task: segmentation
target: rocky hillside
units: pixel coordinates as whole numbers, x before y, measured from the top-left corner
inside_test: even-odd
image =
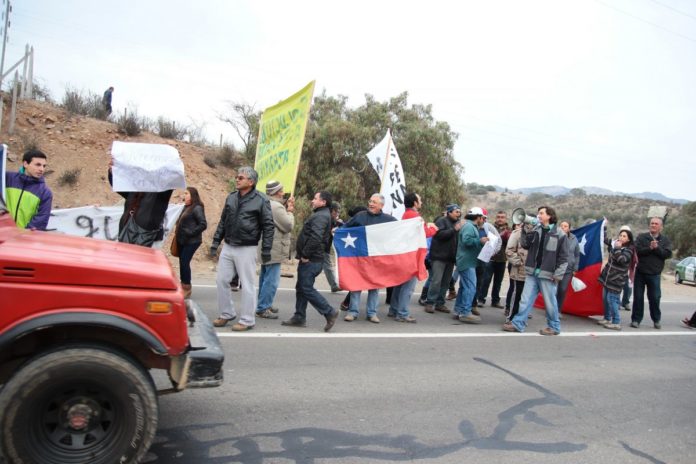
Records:
[[[185,166],[187,184],[198,188],[206,207],[206,215],[210,225],[204,236],[204,246],[209,246],[225,198],[229,190],[228,181],[234,174],[234,170],[219,165],[213,168],[204,162],[204,158],[212,153],[215,149],[196,146],[183,142],[162,138],[150,133],[144,133],[136,137],[128,137],[117,132],[117,127],[114,123],[69,114],[62,109],[48,103],[33,101],[23,101],[19,104],[14,134],[7,134],[9,107],[5,108],[0,140],[8,146],[8,170],[20,169],[22,153],[29,147],[37,147],[48,155],[48,169],[46,179],[54,194],[53,208],[68,208],[93,204],[112,205],[120,202],[121,197],[112,191],[107,181],[107,170],[112,142],[116,140],[145,143],[158,143],[171,145],[178,150]],[[213,265],[200,250],[195,259],[196,267],[209,268]],[[76,174],[77,179],[73,184],[62,182],[71,172]],[[183,191],[176,191],[171,202],[183,202]]]

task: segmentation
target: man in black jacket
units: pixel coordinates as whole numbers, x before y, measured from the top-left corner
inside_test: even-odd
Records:
[[[241,287],[241,316],[239,322],[232,326],[233,331],[244,331],[252,329],[255,324],[255,310],[257,306],[257,297],[255,286],[258,242],[262,238],[261,251],[262,262],[270,261],[274,230],[274,223],[270,203],[267,197],[255,189],[259,174],[252,167],[241,167],[235,179],[237,190],[228,195],[215,233],[209,255],[214,257],[220,244],[224,243],[220,254],[216,281],[219,316],[214,322],[215,327],[223,327],[236,318],[236,314],[232,300],[230,282],[238,274]]]
[[[458,204],[451,204],[446,206],[446,214],[436,220],[435,225],[438,229],[437,233],[433,236],[429,252],[431,263],[431,280],[426,300],[425,311],[429,313],[436,311],[449,313],[450,311],[445,305],[445,297],[453,272],[457,249],[458,232],[463,225],[460,221],[461,210]]]
[[[330,331],[334,324],[338,314],[337,310],[331,307],[327,300],[314,288],[315,279],[322,271],[324,259],[331,239],[331,215],[330,211],[332,195],[324,190],[316,193],[311,202],[313,212],[305,222],[298,236],[296,246],[296,258],[299,259],[297,274],[295,314],[288,320],[281,323],[286,326],[306,327],[306,312],[307,304],[311,303],[326,319],[325,332]]]
[[[649,231],[638,235],[635,242],[638,263],[635,274],[634,287],[634,295],[630,327],[638,328],[643,319],[644,311],[644,294],[646,287],[650,314],[655,329],[661,329],[661,315],[660,306],[661,290],[660,286],[661,274],[664,267],[665,260],[671,258],[672,253],[670,240],[662,234],[663,223],[660,217],[652,217],[649,224]]]

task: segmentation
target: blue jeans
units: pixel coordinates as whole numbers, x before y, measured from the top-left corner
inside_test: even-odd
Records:
[[[525,280],[523,292],[521,298],[520,308],[518,313],[511,321],[512,325],[521,333],[525,330],[530,312],[536,299],[538,293],[541,291],[544,301],[546,312],[547,324],[549,328],[558,333],[561,331],[556,298],[557,286],[554,281],[547,279],[542,279],[536,276],[531,275],[527,275]]]
[[[634,295],[631,319],[633,322],[641,324],[644,314],[644,293],[647,286],[647,295],[649,306],[650,315],[653,322],[660,322],[661,318],[660,304],[661,292],[660,284],[661,274],[655,274],[651,275],[635,272]]]
[[[256,310],[257,314],[261,313],[267,309],[271,308],[279,285],[280,279],[281,263],[275,263],[273,264],[261,265],[259,280],[258,302]]]
[[[460,316],[466,316],[471,314],[474,297],[476,293],[476,287],[477,277],[475,268],[460,269],[459,272],[460,287],[455,301],[454,312]]]
[[[366,307],[367,317],[376,316],[377,312],[378,298],[378,289],[371,290],[367,290],[368,294],[367,303]],[[350,298],[349,313],[353,315],[356,319],[359,314],[360,299],[361,295],[361,291],[350,291]]]
[[[292,318],[297,321],[306,322],[306,310],[308,303],[311,303],[319,313],[325,316],[330,315],[334,310],[327,301],[314,287],[315,279],[322,272],[323,262],[311,262],[303,263],[299,262],[297,270],[296,297],[295,312]]]
[[[181,246],[179,252],[180,278],[181,283],[189,285],[191,284],[191,270],[190,263],[194,254],[201,244],[201,242],[190,244]]]
[[[621,294],[609,291],[603,287],[604,319],[609,321],[613,324],[620,324],[620,314],[619,307],[620,299],[620,295]]]
[[[389,309],[389,313],[399,318],[405,318],[410,315],[409,306],[410,300],[414,289],[418,281],[417,277],[413,277],[399,286],[394,287]]]

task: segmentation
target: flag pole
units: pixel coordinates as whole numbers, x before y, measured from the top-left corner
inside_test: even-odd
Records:
[[[389,156],[391,144],[392,144],[391,129],[389,128],[388,127],[387,134],[389,136],[388,141],[387,148],[385,156],[385,162],[380,187],[380,193],[385,180],[386,173],[388,172],[388,165],[390,156]]]

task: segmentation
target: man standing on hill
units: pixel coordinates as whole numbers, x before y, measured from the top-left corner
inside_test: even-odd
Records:
[[[108,117],[112,112],[112,95],[114,90],[114,86],[111,86],[104,92],[102,102],[107,115]]]
[[[270,262],[275,227],[270,203],[267,197],[255,189],[259,174],[252,168],[247,166],[239,169],[235,178],[237,190],[229,194],[223,207],[220,220],[213,238],[210,254],[214,258],[221,243],[223,247],[220,255],[216,280],[219,317],[212,323],[217,327],[223,327],[237,317],[232,300],[230,281],[238,274],[241,287],[241,316],[239,322],[233,325],[232,331],[245,331],[254,328],[257,303],[257,296],[254,283],[256,275],[257,253],[257,245],[262,238],[261,257],[264,264]]]
[[[52,204],[52,192],[45,183],[44,174],[46,167],[47,157],[43,152],[34,149],[24,152],[22,166],[18,172],[6,172],[5,176],[6,192],[6,206],[17,226],[21,228],[45,230],[49,220]]]
[[[630,327],[638,328],[643,319],[644,311],[644,295],[646,286],[650,313],[655,329],[661,329],[661,318],[660,303],[661,293],[660,280],[665,261],[672,257],[671,242],[667,237],[661,234],[663,226],[662,218],[652,217],[649,224],[649,231],[638,235],[635,242],[636,250],[638,257],[638,264],[636,269],[634,285],[634,297]]]

